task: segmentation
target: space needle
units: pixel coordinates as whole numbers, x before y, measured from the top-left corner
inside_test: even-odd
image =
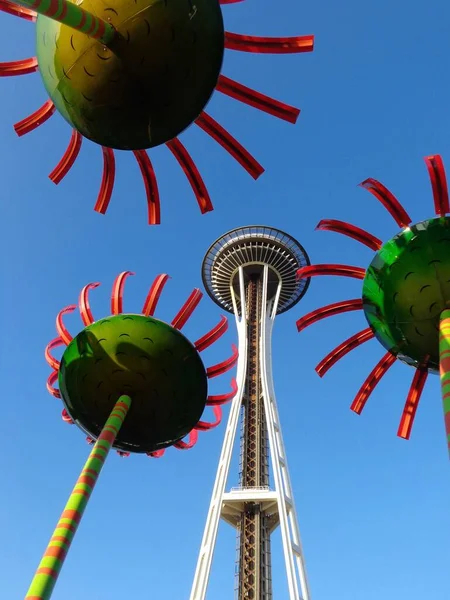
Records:
[[[203,284],[210,297],[223,309],[235,315],[239,344],[239,357],[237,369],[237,392],[232,402],[191,592],[190,600],[205,600],[219,525],[220,518],[236,529],[238,538],[238,562],[235,600],[272,600],[271,551],[271,534],[280,526],[286,570],[289,600],[310,600],[298,522],[273,383],[271,341],[275,317],[287,311],[300,300],[308,288],[309,280],[297,280],[296,273],[299,268],[309,265],[308,255],[298,241],[280,230],[264,226],[249,226],[235,229],[223,235],[210,246],[203,261],[202,272]],[[239,486],[226,491],[234,444],[240,423],[240,463]]]

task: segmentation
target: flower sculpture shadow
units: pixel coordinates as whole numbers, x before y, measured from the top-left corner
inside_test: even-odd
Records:
[[[127,456],[132,452],[159,458],[170,445],[180,450],[190,449],[197,443],[199,432],[217,428],[222,418],[221,406],[231,400],[238,390],[234,377],[229,393],[208,396],[208,380],[225,373],[234,367],[238,358],[237,348],[233,345],[231,357],[206,369],[199,354],[217,341],[228,328],[227,318],[223,315],[217,325],[193,343],[180,332],[202,299],[202,292],[195,288],[169,324],[155,318],[154,313],[163,288],[169,277],[163,273],[156,277],[145,301],[141,314],[123,313],[123,290],[126,277],[134,274],[128,271],[119,274],[113,285],[110,316],[94,321],[88,293],[100,283],[87,284],[81,291],[78,306],[85,328],[73,338],[63,322],[64,315],[78,308],[73,304],[61,310],[56,319],[57,337],[46,346],[45,357],[52,370],[47,385],[49,392],[63,402],[62,418],[67,423],[78,425],[88,436],[88,442],[94,446],[62,514],[26,596],[27,600],[46,600],[50,597],[67,553],[103,465],[111,448],[115,448],[121,456]],[[212,407],[215,421],[200,420],[206,406]],[[60,361],[53,354],[53,350],[60,346],[66,347]]]
[[[416,368],[398,428],[398,437],[409,439],[422,391],[429,373],[440,373],[447,435],[450,449],[450,310],[450,216],[449,196],[443,163],[439,154],[425,158],[432,185],[436,217],[413,225],[409,215],[392,193],[378,181],[369,178],[360,185],[373,194],[389,212],[402,231],[386,243],[356,226],[337,220],[321,220],[316,229],[336,232],[350,237],[372,249],[376,254],[367,270],[361,267],[338,264],[321,264],[304,267],[297,272],[299,277],[335,275],[363,280],[362,297],[331,304],[311,312],[297,321],[298,332],[325,317],[362,309],[369,327],[350,337],[332,351],[316,366],[320,378],[340,359],[353,349],[375,337],[387,351],[371,372],[356,395],[351,408],[357,415],[361,413],[371,393],[384,375],[397,359]]]
[[[103,174],[95,210],[104,215],[110,202],[115,178],[115,149],[132,151],[140,168],[147,198],[149,224],[160,224],[160,201],[156,176],[146,149],[165,144],[178,162],[188,179],[202,213],[213,210],[209,193],[193,160],[177,135],[194,123],[223,147],[255,180],[264,172],[263,167],[236,139],[204,110],[212,94],[216,91],[291,123],[295,123],[300,111],[237,82],[221,73],[224,50],[278,54],[309,52],[313,50],[313,36],[275,37],[256,37],[224,31],[221,4],[231,4],[234,0],[173,0],[162,2],[155,0],[115,0],[109,4],[99,0],[84,0],[75,6],[70,0],[23,0],[17,4],[7,0],[0,0],[0,10],[30,21],[37,21],[37,56],[12,62],[0,63],[0,76],[13,76],[39,71],[50,98],[32,114],[13,126],[19,137],[41,126],[57,109],[74,130],[65,154],[49,176],[56,185],[66,176],[79,154],[83,136],[102,146]]]

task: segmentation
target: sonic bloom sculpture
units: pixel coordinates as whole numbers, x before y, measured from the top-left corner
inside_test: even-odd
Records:
[[[0,64],[0,76],[27,74],[38,70],[50,99],[43,106],[14,126],[19,137],[41,125],[57,110],[74,130],[63,158],[49,176],[56,185],[66,176],[78,156],[83,137],[101,145],[103,154],[103,177],[95,208],[100,213],[106,213],[112,194],[115,174],[114,148],[132,151],[140,167],[146,191],[149,224],[160,224],[160,203],[156,177],[146,149],[165,144],[179,163],[190,183],[202,213],[213,210],[207,189],[188,151],[178,138],[179,134],[194,123],[221,145],[256,179],[265,170],[246,149],[204,110],[214,90],[289,122],[295,123],[300,111],[232,80],[221,73],[224,49],[256,53],[286,54],[313,51],[313,36],[279,37],[274,38],[249,36],[224,31],[221,4],[229,4],[236,0],[116,0],[112,3],[96,0],[82,0],[76,4],[69,0],[0,0],[0,10],[36,22],[37,57]]]
[[[428,374],[440,372],[447,438],[450,450],[450,219],[450,209],[446,177],[441,157],[437,155],[425,158],[431,181],[436,217],[413,225],[408,214],[389,190],[376,180],[368,179],[360,184],[379,200],[393,217],[402,230],[384,245],[378,238],[351,224],[335,220],[322,220],[316,229],[332,231],[347,235],[377,252],[367,270],[360,267],[336,264],[319,264],[299,269],[298,276],[339,275],[363,280],[362,297],[328,305],[312,312],[297,321],[298,331],[325,317],[355,310],[363,310],[369,327],[350,337],[331,352],[317,365],[316,370],[321,377],[341,358],[354,348],[375,337],[387,351],[364,382],[351,405],[353,411],[360,414],[373,390],[383,376],[397,359],[412,366],[416,369],[400,421],[398,436],[409,440],[417,409]]]
[[[169,445],[181,450],[192,448],[197,441],[198,433],[216,427],[222,419],[221,405],[232,399],[238,386],[233,378],[231,391],[221,395],[208,395],[208,380],[229,371],[237,362],[237,350],[235,346],[229,359],[205,369],[199,354],[219,339],[228,328],[227,318],[222,316],[218,324],[193,344],[180,332],[202,298],[201,290],[195,289],[169,325],[153,317],[157,303],[168,276],[159,274],[151,287],[141,314],[123,313],[123,288],[126,277],[133,273],[123,272],[114,281],[111,305],[111,315],[98,321],[94,320],[87,295],[98,283],[89,284],[81,290],[78,307],[85,328],[73,338],[63,323],[63,316],[77,308],[73,305],[61,310],[56,321],[58,336],[48,344],[45,353],[47,361],[53,370],[47,383],[48,391],[63,402],[62,419],[68,423],[74,423],[88,434],[88,441],[95,444],[71,494],[30,586],[26,600],[47,600],[50,596],[93,489],[110,449],[115,448],[123,457],[133,453],[143,453],[156,458],[161,457]],[[200,419],[206,405],[213,408],[215,419],[212,423]],[[60,362],[51,353],[57,346],[66,346]],[[58,380],[59,390],[54,386]]]

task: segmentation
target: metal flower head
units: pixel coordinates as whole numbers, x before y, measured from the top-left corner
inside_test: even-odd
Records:
[[[165,144],[179,163],[190,183],[202,213],[213,210],[208,191],[189,153],[177,136],[194,123],[217,142],[256,179],[265,170],[241,144],[204,110],[215,90],[288,122],[295,123],[300,110],[273,99],[227,77],[221,73],[224,49],[247,52],[281,54],[307,52],[313,50],[313,36],[279,37],[274,38],[249,36],[224,31],[221,4],[229,4],[239,0],[174,0],[164,2],[157,0],[115,0],[112,4],[101,0],[84,0],[74,3],[70,0],[21,0],[16,3],[0,0],[0,10],[37,23],[37,57],[0,64],[0,76],[24,74],[39,70],[49,98],[43,106],[14,126],[19,137],[41,125],[57,110],[74,130],[63,158],[49,175],[56,185],[66,176],[77,158],[84,137],[100,145],[103,153],[103,177],[95,208],[96,212],[105,213],[112,195],[115,175],[115,149],[132,151],[140,167],[147,197],[149,224],[160,223],[160,203],[156,177],[146,149]]]
[[[372,391],[396,359],[416,368],[400,421],[398,436],[409,439],[421,394],[429,372],[441,372],[447,432],[450,441],[450,392],[444,388],[450,381],[448,359],[449,350],[450,262],[450,210],[446,178],[441,156],[436,155],[425,158],[432,185],[436,217],[414,224],[406,211],[386,187],[374,179],[368,179],[361,184],[381,202],[402,229],[398,234],[384,244],[378,238],[351,224],[335,220],[322,220],[316,229],[332,231],[347,235],[377,252],[367,270],[360,267],[337,264],[322,264],[304,267],[298,271],[299,278],[320,275],[340,275],[363,280],[362,297],[332,304],[313,311],[297,321],[298,331],[325,317],[362,309],[369,327],[350,337],[331,352],[317,365],[316,370],[321,377],[341,358],[354,348],[375,337],[387,351],[364,382],[350,408],[360,415]]]
[[[141,314],[124,314],[122,297],[125,278],[133,273],[123,272],[116,279],[113,286],[110,315],[98,321],[94,320],[88,298],[89,291],[100,284],[90,283],[81,290],[78,306],[85,328],[73,338],[63,323],[63,316],[77,308],[74,304],[62,309],[56,319],[57,337],[46,346],[45,358],[53,370],[46,384],[50,393],[64,402],[62,417],[65,422],[77,424],[87,434],[90,443],[97,439],[114,405],[123,394],[133,399],[130,411],[113,445],[123,456],[131,452],[144,453],[153,457],[162,457],[166,448],[173,445],[178,449],[189,449],[197,442],[198,432],[212,429],[220,423],[222,416],[221,405],[229,401],[236,392],[236,383],[233,378],[231,391],[221,395],[208,395],[208,380],[229,371],[237,362],[237,348],[233,346],[232,356],[221,363],[205,368],[200,353],[219,339],[228,328],[227,318],[223,315],[218,324],[193,344],[180,332],[201,300],[202,292],[195,288],[169,325],[153,316],[162,290],[169,277],[163,274],[156,277],[150,289]],[[206,405],[213,408],[215,419],[212,423],[200,419]],[[51,354],[52,350],[59,346],[66,346],[60,362]],[[59,390],[54,386],[58,380]]]

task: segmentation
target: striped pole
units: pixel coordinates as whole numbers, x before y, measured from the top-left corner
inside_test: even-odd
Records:
[[[131,400],[130,396],[122,395],[115,405],[105,425],[92,450],[71,494],[41,561],[26,596],[25,600],[49,600],[68,551],[97,480],[104,463],[131,405]]]
[[[441,313],[439,342],[440,362],[440,376],[444,413],[447,442],[450,454],[450,310],[446,309]]]
[[[93,38],[101,42],[107,46],[116,35],[116,31],[111,24],[95,16],[69,0],[13,0],[18,4],[27,8],[30,8],[40,14],[60,22]]]

